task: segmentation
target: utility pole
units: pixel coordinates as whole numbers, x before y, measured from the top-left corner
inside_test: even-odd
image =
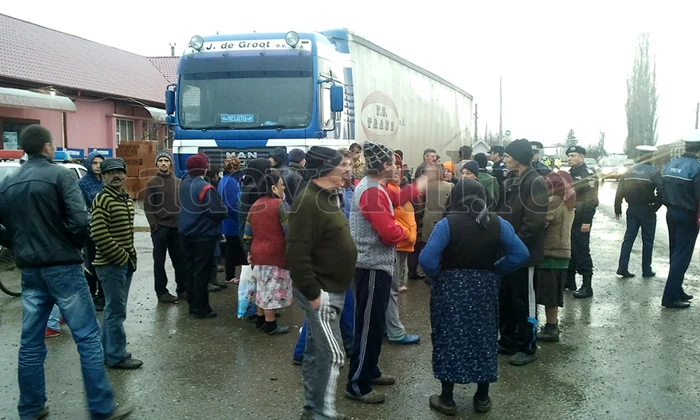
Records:
[[[478,104],[475,104],[475,111],[474,115],[475,121],[475,135],[474,142],[475,144],[478,140]]]
[[[499,77],[499,131],[499,143],[502,147],[503,143],[503,139],[502,118],[502,77]]]
[[[700,103],[697,103],[696,110],[696,116],[695,129],[698,129],[699,124],[700,112]]]
[[[488,145],[488,122],[486,122],[485,125],[485,131],[484,140]]]

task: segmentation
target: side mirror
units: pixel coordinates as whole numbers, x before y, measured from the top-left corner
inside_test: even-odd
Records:
[[[330,88],[330,92],[331,112],[342,112],[344,108],[344,91],[342,86],[334,84]]]
[[[165,98],[166,114],[169,115],[173,115],[175,112],[175,90],[171,89],[167,89],[165,94]]]

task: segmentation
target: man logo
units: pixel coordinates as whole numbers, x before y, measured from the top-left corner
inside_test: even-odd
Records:
[[[258,157],[258,153],[256,152],[245,152],[242,151],[238,152],[226,152],[226,159],[233,157],[236,157],[241,160],[252,159],[257,159]]]
[[[391,98],[383,92],[376,91],[367,96],[362,106],[361,114],[363,130],[367,139],[371,141],[384,143],[395,138],[398,130],[400,121],[397,109]]]

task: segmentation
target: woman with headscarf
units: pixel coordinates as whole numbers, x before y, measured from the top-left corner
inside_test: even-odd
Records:
[[[550,172],[546,177],[550,203],[548,209],[545,232],[544,259],[542,263],[538,265],[535,274],[535,291],[537,303],[545,306],[546,318],[546,324],[537,334],[537,339],[544,341],[559,342],[558,313],[558,307],[563,307],[564,300],[563,296],[569,262],[571,255],[571,231],[574,218],[574,209],[576,194],[570,174],[564,171],[558,172]]]
[[[484,187],[475,180],[462,180],[452,190],[448,198],[444,216],[436,225],[418,260],[425,272],[432,279],[430,308],[433,346],[433,375],[442,382],[442,393],[431,396],[429,400],[430,407],[444,414],[454,415],[458,412],[453,396],[454,384],[478,383],[478,387],[473,399],[474,410],[478,412],[488,412],[492,405],[488,394],[489,384],[497,380],[498,298],[500,277],[516,270],[529,258],[528,250],[515,233],[512,225],[494,213],[488,212]]]
[[[276,321],[276,310],[289,306],[292,301],[292,283],[290,274],[286,267],[285,241],[289,211],[289,206],[284,199],[284,183],[279,171],[273,171],[264,177],[260,191],[265,195],[258,199],[250,209],[245,229],[244,241],[248,259],[252,267],[251,279],[256,283],[257,329],[269,335],[281,335],[289,332],[289,326],[279,325]]]
[[[241,165],[240,160],[236,157],[229,157],[224,162],[224,174],[218,184],[218,190],[224,203],[228,210],[228,216],[222,223],[222,232],[225,237],[226,241],[225,253],[224,257],[226,278],[228,282],[237,283],[239,282],[236,276],[236,267],[248,264],[241,239],[239,235],[239,215],[238,206],[241,193],[240,182],[240,169]]]

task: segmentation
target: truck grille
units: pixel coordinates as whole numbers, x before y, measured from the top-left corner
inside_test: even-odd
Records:
[[[260,158],[267,159],[272,151],[276,147],[260,147],[256,148],[200,148],[199,151],[207,156],[210,162],[210,167],[216,167],[223,168],[223,164],[226,159],[232,156],[238,157],[240,159],[242,168],[246,166],[248,161]]]

